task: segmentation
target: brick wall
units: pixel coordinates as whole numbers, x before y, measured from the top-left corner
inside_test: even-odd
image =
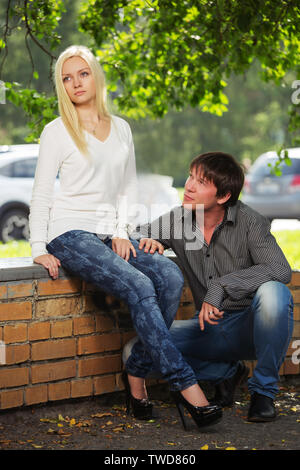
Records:
[[[112,297],[96,291],[94,287],[67,275],[61,268],[59,279],[53,281],[43,267],[31,264],[31,259],[0,260],[0,410],[60,400],[98,395],[123,389],[120,379],[122,364],[122,347],[134,334],[129,312],[125,304]],[[291,284],[295,302],[295,321],[294,336],[285,361],[281,369],[281,374],[300,374],[299,364],[293,363],[292,354],[298,348],[300,357],[300,272],[294,272]],[[185,285],[177,318],[185,319],[195,314],[190,289]],[[291,346],[296,339],[299,339],[296,349]],[[5,348],[5,363],[2,357]],[[249,361],[249,365],[253,369],[253,362]]]

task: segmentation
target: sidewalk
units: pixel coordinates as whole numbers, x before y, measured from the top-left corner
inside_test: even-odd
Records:
[[[0,450],[89,450],[122,451],[146,450],[175,452],[186,450],[194,451],[226,449],[231,450],[300,450],[300,376],[281,382],[280,392],[276,402],[278,418],[274,423],[250,423],[246,421],[249,397],[246,391],[239,391],[234,408],[225,408],[222,422],[200,432],[190,419],[190,428],[187,432],[183,429],[176,409],[170,401],[167,388],[163,385],[150,388],[149,393],[154,402],[159,418],[150,422],[139,421],[126,415],[124,405],[124,392],[95,398],[28,408],[0,413]]]

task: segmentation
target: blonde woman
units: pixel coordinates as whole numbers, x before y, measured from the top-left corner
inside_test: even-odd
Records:
[[[152,416],[153,408],[148,398],[144,379],[151,369],[160,370],[170,384],[171,390],[180,391],[191,404],[197,407],[199,416],[203,414],[202,424],[219,419],[219,410],[209,405],[193,373],[171,341],[169,331],[178,307],[184,279],[176,264],[160,254],[163,250],[159,243],[152,242],[152,254],[139,247],[139,243],[130,236],[131,227],[126,208],[135,201],[136,174],[134,149],[130,127],[126,121],[109,113],[106,104],[106,92],[104,76],[100,65],[89,49],[81,46],[71,46],[60,55],[55,66],[55,78],[60,116],[45,126],[40,139],[40,148],[30,211],[30,240],[34,262],[43,265],[55,280],[58,276],[58,270],[61,266],[87,282],[94,284],[103,290],[126,301],[130,309],[134,326],[140,339],[133,348],[132,353],[126,363],[123,378],[127,393],[127,412],[131,407],[135,417],[146,420]],[[53,194],[54,182],[59,172],[60,192]]]

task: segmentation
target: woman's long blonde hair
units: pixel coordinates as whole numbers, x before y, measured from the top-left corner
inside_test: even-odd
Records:
[[[69,47],[60,54],[55,65],[55,83],[58,100],[59,113],[67,130],[80,152],[86,155],[88,154],[87,148],[87,144],[83,130],[75,107],[68,95],[64,86],[62,75],[62,70],[64,62],[71,57],[78,56],[85,60],[90,68],[95,82],[96,92],[96,107],[100,116],[110,118],[110,115],[107,107],[106,98],[106,89],[104,73],[99,63],[94,55],[86,46],[74,45]]]

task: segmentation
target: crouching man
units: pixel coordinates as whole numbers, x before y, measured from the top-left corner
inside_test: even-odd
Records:
[[[248,416],[249,421],[273,421],[276,417],[274,399],[278,390],[279,370],[284,360],[293,331],[293,299],[286,285],[291,279],[291,269],[283,253],[270,232],[270,222],[238,199],[244,183],[244,174],[240,165],[231,155],[219,152],[211,152],[195,157],[190,166],[190,172],[185,186],[182,206],[176,208],[139,230],[141,238],[139,248],[152,253],[156,251],[162,253],[164,248],[171,248],[177,256],[179,264],[189,283],[196,308],[196,314],[192,319],[175,321],[171,328],[172,339],[187,361],[193,368],[199,380],[215,382],[216,388],[215,401],[224,406],[232,406],[236,388],[248,378],[249,370],[242,361],[256,359],[256,366],[247,383],[251,398]],[[125,360],[134,344],[133,340],[125,349]]]

